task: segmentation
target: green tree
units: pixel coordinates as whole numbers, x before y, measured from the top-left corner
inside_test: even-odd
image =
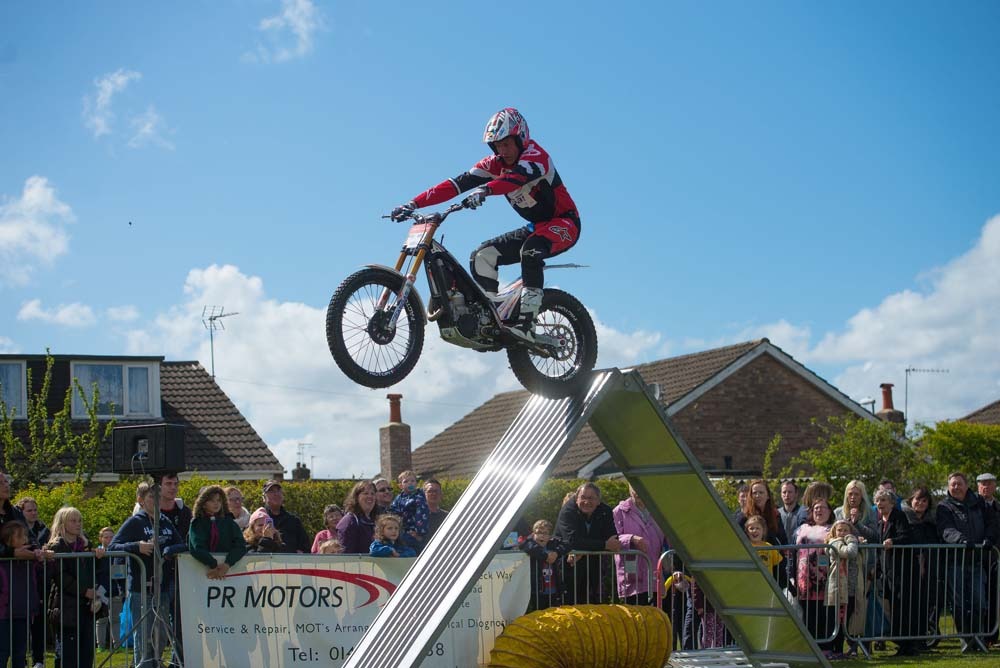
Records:
[[[934,427],[922,425],[918,451],[922,459],[921,470],[925,480],[939,486],[944,484],[947,474],[953,471],[963,471],[972,481],[978,473],[986,471],[994,472],[1000,470],[1000,425],[989,425],[959,422],[940,422]]]
[[[912,481],[913,474],[920,468],[918,456],[912,444],[903,437],[902,426],[886,422],[874,422],[854,415],[829,416],[824,423],[814,419],[813,423],[820,431],[819,446],[802,452],[791,460],[790,464],[782,472],[782,477],[790,477],[794,470],[796,477],[811,474],[832,484],[835,489],[843,489],[850,480],[859,479],[870,489],[874,489],[880,479],[891,478],[900,489],[906,489]]]
[[[96,411],[99,401],[99,392],[95,384],[89,399],[76,378],[67,390],[62,408],[50,418],[48,407],[54,359],[46,349],[46,368],[40,391],[34,392],[32,371],[27,372],[27,404],[26,408],[27,440],[17,436],[14,431],[14,411],[0,400],[0,445],[4,446],[4,469],[14,477],[15,482],[37,482],[53,472],[63,470],[59,460],[68,452],[73,452],[77,460],[74,469],[76,480],[89,482],[96,470],[97,456],[102,443],[110,435],[115,423],[114,419],[102,427]],[[72,401],[74,392],[78,393],[86,408],[89,423],[86,432],[77,435],[73,430]]]

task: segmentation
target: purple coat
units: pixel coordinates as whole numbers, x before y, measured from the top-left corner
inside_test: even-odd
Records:
[[[643,512],[634,504],[633,499],[629,498],[620,502],[613,510],[614,523],[623,550],[638,549],[632,545],[633,537],[645,538],[647,559],[628,555],[615,557],[617,581],[619,595],[623,597],[650,592],[649,581],[649,569],[654,569],[652,580],[656,583],[661,595],[664,593],[663,578],[655,577],[655,567],[663,550],[664,534],[647,511],[643,519]]]

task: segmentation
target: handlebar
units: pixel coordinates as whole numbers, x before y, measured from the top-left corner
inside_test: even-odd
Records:
[[[469,208],[460,202],[450,205],[445,211],[422,214],[412,212],[398,220],[392,222],[403,222],[404,220],[411,219],[417,223],[428,223],[441,224],[450,214],[465,208]],[[391,215],[383,215],[382,218],[392,220]]]

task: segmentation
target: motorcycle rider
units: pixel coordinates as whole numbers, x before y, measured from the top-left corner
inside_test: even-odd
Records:
[[[464,205],[475,210],[490,195],[503,195],[528,224],[482,243],[470,256],[471,274],[489,297],[497,301],[498,266],[521,263],[523,285],[518,319],[508,323],[508,332],[528,343],[534,343],[534,323],[542,303],[544,259],[563,253],[576,244],[581,229],[579,214],[548,153],[530,137],[527,122],[517,109],[508,106],[494,114],[486,125],[483,140],[494,153],[478,161],[470,170],[430,188],[391,212],[392,220],[403,220],[416,209],[441,203],[469,190],[476,189],[462,201]]]

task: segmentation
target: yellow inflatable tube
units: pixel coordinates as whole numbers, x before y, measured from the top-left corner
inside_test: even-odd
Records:
[[[600,605],[578,605],[557,607],[531,613],[513,621],[496,640],[490,658],[489,668],[663,668],[671,652],[672,634],[669,618],[661,609],[652,606]]]

